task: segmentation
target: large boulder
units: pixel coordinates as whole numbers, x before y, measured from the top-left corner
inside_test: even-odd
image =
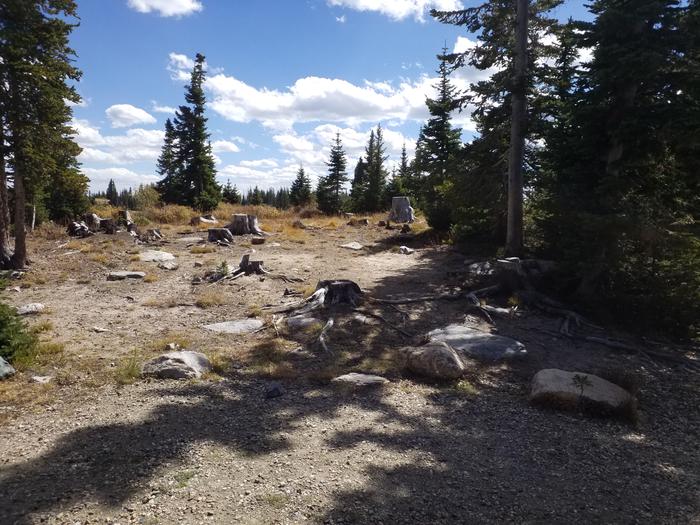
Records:
[[[246,319],[243,319],[212,324],[203,326],[204,328],[210,331],[221,333],[234,334],[240,334],[249,333],[259,329],[264,325],[263,321],[255,318],[250,318]]]
[[[149,361],[144,364],[142,370],[142,375],[146,377],[153,377],[161,379],[184,379],[199,378],[205,373],[211,370],[211,364],[208,358],[204,354],[192,351],[177,351],[164,354]]]
[[[392,207],[388,219],[390,222],[405,223],[413,223],[415,219],[414,209],[410,205],[410,201],[408,197],[404,196],[396,196],[392,198]]]
[[[538,372],[532,379],[530,397],[530,402],[566,409],[581,407],[586,408],[595,408],[617,412],[625,411],[635,404],[635,399],[631,394],[619,386],[597,376],[591,374],[579,372],[572,372],[556,369],[545,369]]]
[[[167,252],[154,250],[149,250],[143,252],[139,254],[140,261],[147,262],[156,262],[160,263],[162,262],[175,260],[175,256],[172,254]]]
[[[440,380],[451,380],[460,378],[463,374],[465,369],[464,363],[456,351],[447,344],[443,342],[432,342],[420,347],[406,347],[399,350],[405,361],[405,367],[410,371],[416,374],[427,377]]]
[[[0,380],[8,378],[14,375],[16,371],[4,358],[0,357]]]
[[[430,342],[444,342],[457,351],[461,355],[481,361],[488,362],[509,361],[527,356],[527,352],[523,344],[513,339],[473,329],[463,325],[454,324],[443,328],[433,330],[427,334]]]

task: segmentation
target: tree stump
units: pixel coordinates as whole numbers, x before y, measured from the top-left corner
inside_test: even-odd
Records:
[[[253,215],[239,214],[233,214],[231,222],[227,227],[233,235],[243,235],[254,234],[260,236],[268,235],[259,227],[257,216]]]
[[[86,237],[92,234],[88,226],[83,222],[71,222],[68,226],[67,231],[68,235],[81,238]]]
[[[95,231],[99,230],[102,219],[97,214],[93,213],[86,213],[83,217],[83,222],[88,226],[90,230]]]
[[[228,228],[209,228],[208,231],[208,242],[221,242],[226,244],[230,244],[234,242],[233,236],[231,232]]]
[[[129,210],[120,210],[119,212],[118,210],[117,223],[118,225],[122,225],[127,227],[131,224],[133,224],[133,220],[130,214]]]
[[[110,219],[101,219],[100,222],[99,229],[103,231],[107,234],[112,234],[110,235],[116,234],[118,228],[114,220]]]
[[[392,198],[392,208],[390,212],[388,220],[392,222],[403,223],[411,223],[415,221],[414,209],[410,205],[410,201],[408,197],[404,196],[397,196]]]
[[[349,304],[355,306],[363,301],[363,293],[360,287],[354,281],[341,279],[342,280],[327,280],[319,281],[317,285],[316,290],[326,289],[323,305]]]

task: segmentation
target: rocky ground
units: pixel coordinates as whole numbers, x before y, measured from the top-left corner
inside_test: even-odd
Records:
[[[261,221],[274,234],[261,246],[243,237],[232,247],[202,248],[183,239],[199,234],[184,227],[163,228],[167,242],[161,246],[136,246],[126,234],[70,241],[58,233],[35,236],[31,241],[32,271],[10,285],[3,298],[15,306],[44,303],[45,311],[28,318],[48,344],[37,360],[0,386],[0,523],[700,523],[699,383],[694,367],[556,335],[559,320],[522,307],[515,318],[497,318],[493,327],[459,301],[424,302],[394,307],[376,305],[362,306],[415,337],[453,322],[515,338],[526,345],[529,358],[513,364],[470,365],[463,381],[432,383],[408,375],[396,360],[397,350],[412,340],[387,324],[344,307],[322,314],[335,320],[326,353],[317,342],[317,328],[292,333],[269,328],[243,335],[216,334],[201,328],[207,324],[250,317],[270,320],[269,306],[297,301],[300,297],[284,295],[286,289],[309,294],[319,279],[352,278],[371,297],[381,298],[447,292],[467,281],[464,250],[428,243],[424,237],[405,238],[376,226],[353,227],[326,220],[307,221],[318,229],[294,230],[290,221]],[[527,399],[532,374],[545,367],[607,374],[631,370],[640,382],[638,423],[533,407]],[[169,342],[205,353],[215,365],[215,373],[184,382],[137,378],[141,363],[164,352]],[[226,261],[232,266],[253,249],[269,270],[305,280],[300,284],[254,275],[223,283],[192,285],[192,280]],[[376,373],[392,381],[378,390],[336,389],[328,379],[350,371]],[[175,254],[178,270],[159,269],[157,262],[140,262],[138,254],[150,248]],[[145,271],[145,280],[106,281],[109,271]],[[266,395],[272,383],[280,383],[283,395],[272,398]],[[47,385],[30,382],[35,374],[53,378]],[[340,248],[351,241],[365,246],[359,251]],[[400,244],[417,249],[410,255],[399,253]]]

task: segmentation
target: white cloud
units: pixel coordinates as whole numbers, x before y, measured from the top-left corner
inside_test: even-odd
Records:
[[[128,0],[127,5],[138,12],[143,13],[157,12],[161,16],[165,17],[176,16],[176,17],[189,15],[202,10],[204,5],[198,0]]]
[[[244,167],[257,168],[275,168],[279,167],[278,162],[274,159],[260,159],[256,160],[245,160],[240,162],[239,165]]]
[[[424,21],[427,11],[433,8],[446,11],[462,9],[464,5],[458,0],[327,0],[328,5],[347,8],[360,11],[373,11],[387,16],[394,20],[400,20],[411,17],[419,21]]]
[[[155,162],[160,153],[164,137],[164,132],[160,130],[148,130],[140,128],[129,129],[123,135],[102,135],[99,128],[92,125],[86,120],[73,119],[72,126],[76,131],[76,141],[84,149],[79,158],[83,162],[119,164],[126,164],[138,162]]]
[[[335,17],[335,20],[340,23],[343,24],[346,22],[346,16],[344,15],[339,16],[341,17]]]
[[[146,111],[142,109],[129,104],[117,104],[109,107],[105,112],[110,120],[114,128],[130,127],[139,124],[152,124],[156,123],[156,119]]]
[[[168,114],[174,114],[176,110],[176,108],[169,106],[163,105],[159,105],[156,101],[152,101],[152,106],[151,108],[153,112]]]
[[[240,151],[239,146],[235,142],[223,140],[217,140],[212,143],[212,148],[215,153],[236,153]]]
[[[152,175],[140,174],[125,168],[111,167],[113,168],[82,168],[83,173],[89,177],[91,191],[104,191],[107,187],[109,180],[113,179],[118,189],[136,188],[141,184],[151,184],[156,182],[160,178],[154,174]]]

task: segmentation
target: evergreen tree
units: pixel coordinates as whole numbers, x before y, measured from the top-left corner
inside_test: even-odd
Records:
[[[261,192],[257,185],[256,185],[254,189],[249,192],[248,204],[255,206],[263,204],[263,197]]]
[[[312,199],[312,195],[311,182],[304,169],[300,167],[297,173],[297,175],[290,188],[289,197],[290,203],[295,206],[306,206],[310,204]]]
[[[32,195],[35,199],[48,185],[53,172],[78,169],[75,157],[79,151],[72,138],[74,131],[70,128],[71,110],[66,101],[77,103],[81,100],[73,87],[68,86],[67,82],[79,80],[80,71],[72,65],[73,50],[69,47],[68,38],[74,26],[69,20],[76,18],[76,3],[71,0],[6,0],[0,3],[0,108],[0,154],[0,177],[3,181],[0,185],[0,265],[20,268],[26,266],[26,195]],[[10,262],[7,180],[11,178],[13,183],[15,234],[15,249]],[[66,161],[66,152],[72,157]]]
[[[442,51],[438,72],[441,78],[436,86],[437,98],[433,99],[429,98],[426,101],[431,117],[421,128],[416,146],[416,155],[415,168],[423,178],[419,204],[426,214],[429,224],[436,229],[445,230],[451,225],[450,207],[444,197],[459,169],[459,155],[461,147],[461,129],[452,126],[451,115],[459,106],[456,89],[449,80],[449,71],[446,50]]]
[[[119,206],[119,193],[116,187],[116,185],[113,179],[110,179],[108,185],[106,192],[106,197],[112,206]]]
[[[368,144],[367,157],[367,184],[364,201],[365,209],[361,211],[376,212],[384,208],[384,204],[383,200],[386,184],[387,173],[384,164],[388,157],[385,155],[386,149],[384,142],[381,125],[378,125],[374,137],[374,142],[370,136],[370,144]]]
[[[319,178],[317,189],[317,201],[320,210],[327,214],[339,214],[343,201],[342,194],[344,185],[348,180],[346,170],[347,162],[345,153],[342,144],[339,133],[337,133],[335,141],[332,145],[329,160],[327,163],[328,169],[328,175]]]
[[[240,193],[235,185],[231,186],[230,180],[227,180],[227,183],[224,187],[222,191],[222,198],[226,203],[233,204],[241,204],[241,197]]]
[[[356,165],[351,183],[350,200],[351,208],[355,211],[364,211],[366,208],[367,176],[367,165],[362,157],[360,157]],[[366,150],[374,150],[374,130],[371,130],[369,142]]]
[[[159,188],[164,200],[190,206],[202,211],[210,211],[217,206],[221,198],[221,189],[215,179],[216,173],[214,160],[206,124],[205,109],[206,101],[203,88],[205,77],[204,63],[205,57],[198,53],[195,59],[195,63],[190,82],[186,89],[185,100],[188,105],[181,105],[176,113],[170,143],[168,143],[168,131],[166,122],[166,140],[159,164],[159,172],[163,170],[164,178],[160,181]]]

